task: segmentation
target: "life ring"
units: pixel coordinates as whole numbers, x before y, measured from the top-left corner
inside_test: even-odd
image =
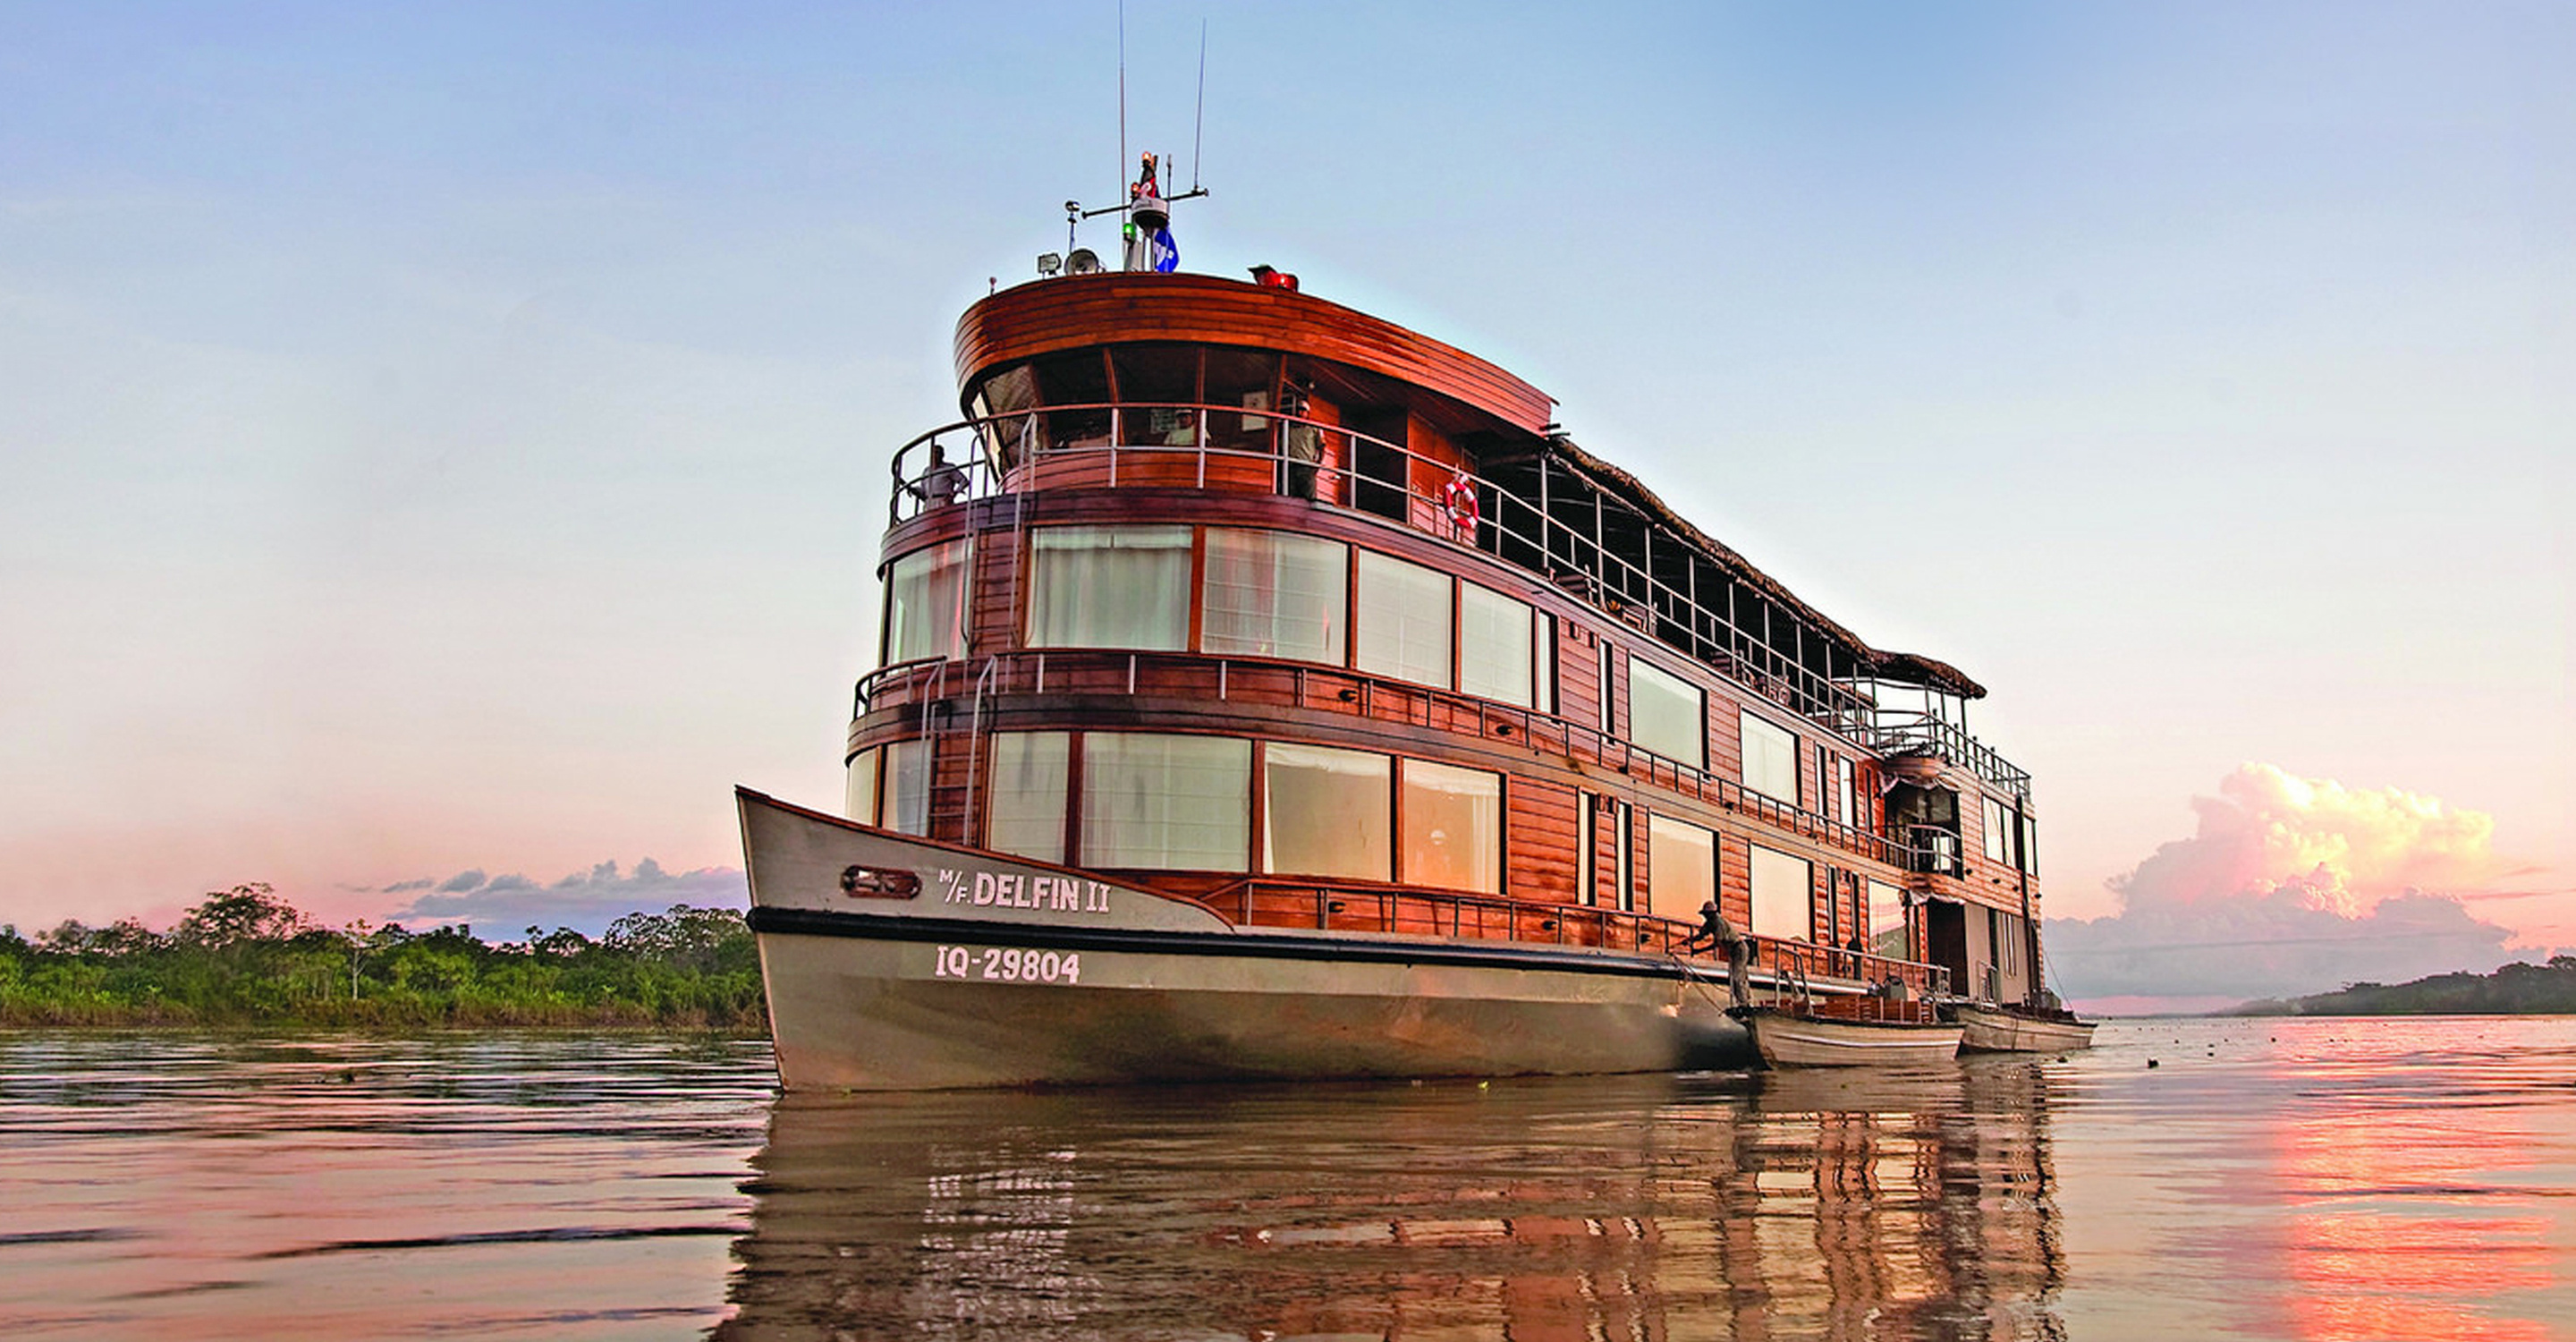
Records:
[[[1479,519],[1479,504],[1476,489],[1466,476],[1456,476],[1442,487],[1441,498],[1444,511],[1455,528],[1464,531],[1472,531]]]

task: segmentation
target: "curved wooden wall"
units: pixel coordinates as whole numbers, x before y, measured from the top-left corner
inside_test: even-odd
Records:
[[[1416,332],[1311,295],[1210,276],[1114,273],[1037,280],[993,295],[969,308],[957,324],[955,358],[961,388],[996,365],[1060,350],[1134,341],[1175,341],[1275,349],[1363,368],[1443,395],[1531,433],[1542,433],[1552,418],[1553,398],[1489,362]]]

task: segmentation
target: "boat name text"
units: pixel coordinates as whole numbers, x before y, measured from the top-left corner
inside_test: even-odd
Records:
[[[1038,874],[940,869],[937,874],[945,903],[1091,914],[1108,914],[1110,885],[1082,878]]]

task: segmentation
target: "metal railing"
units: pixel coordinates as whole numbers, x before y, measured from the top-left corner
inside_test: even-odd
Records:
[[[978,680],[983,695],[1033,694],[1062,693],[1152,694],[1197,701],[1229,702],[1241,699],[1267,709],[1294,707],[1459,732],[1588,763],[1905,871],[1931,871],[1924,853],[1869,830],[1786,804],[1707,770],[1672,760],[1587,725],[1550,714],[1428,686],[1304,663],[1189,653],[1058,650],[993,653]],[[965,680],[949,661],[925,660],[886,667],[857,682],[853,719],[877,707],[929,702]]]
[[[1532,500],[1491,480],[1370,435],[1310,418],[1193,402],[1090,402],[965,419],[918,435],[893,456],[889,524],[899,524],[930,509],[1026,490],[1087,485],[1265,490],[1400,521],[1434,536],[1530,568],[1512,554],[1546,556],[1536,575],[1704,663],[1719,674],[1865,745],[1887,729],[1868,700],[1843,680],[1819,674],[1769,637],[1749,629],[1606,543],[1596,519],[1610,501],[1593,496],[1597,527],[1590,533],[1552,515],[1548,500]],[[1967,762],[1999,785],[2027,789],[2027,776],[1959,732]],[[1827,647],[1832,637],[1783,611],[1792,645],[1811,637]],[[1636,522],[1685,551],[1699,552],[1638,513]],[[1256,427],[1224,432],[1211,427],[1222,420]]]
[[[1967,768],[1981,779],[2025,797],[2030,794],[2031,775],[2012,764],[1956,724],[1929,714],[1879,711],[1855,731],[1856,739],[1884,753],[1927,753]]]
[[[1695,924],[1658,915],[1588,905],[1544,903],[1462,893],[1247,877],[1201,897],[1202,902],[1238,926],[1384,933],[1588,948],[1665,955],[1679,961],[1715,967],[1727,963],[1713,947],[1694,945]],[[1818,979],[1866,986],[1900,980],[1918,997],[1947,994],[1948,974],[1942,967],[1764,935],[1745,935],[1752,969],[1782,992]]]

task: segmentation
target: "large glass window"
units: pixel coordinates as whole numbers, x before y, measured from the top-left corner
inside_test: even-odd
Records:
[[[1067,783],[1070,737],[1068,732],[996,732],[991,738],[987,816],[987,845],[995,850],[1049,862],[1064,862],[1066,854]]]
[[[1866,818],[1859,811],[1856,784],[1856,768],[1854,760],[1837,756],[1834,760],[1834,779],[1836,818],[1847,824],[1864,828],[1869,828]]]
[[[1249,846],[1250,744],[1242,739],[1157,734],[1086,732],[1082,746],[1081,860],[1097,867],[1237,871],[1245,870]]]
[[[1191,532],[1188,526],[1081,527],[1047,527],[1033,532],[1034,570],[1029,613],[1029,641],[1032,646],[1162,650],[1182,650],[1187,643]]]
[[[1392,767],[1387,755],[1275,742],[1264,747],[1264,871],[1385,881],[1391,878]]]
[[[1629,737],[1635,745],[1699,770],[1706,767],[1706,730],[1704,694],[1699,688],[1633,655],[1629,660]]]
[[[1526,707],[1536,707],[1534,669],[1536,660],[1535,611],[1523,602],[1470,583],[1458,585],[1460,638],[1458,683],[1463,692]]]
[[[925,739],[893,743],[883,749],[880,823],[888,829],[907,834],[928,835],[932,756],[931,743]]]
[[[965,641],[965,597],[972,549],[970,539],[960,538],[901,556],[889,568],[885,604],[884,663],[889,665],[918,659],[963,657]]]
[[[1812,867],[1807,860],[1756,845],[1751,848],[1751,874],[1752,929],[1757,935],[1786,939],[1809,939],[1813,928]]]
[[[1365,672],[1446,688],[1451,684],[1452,622],[1452,580],[1436,570],[1362,549],[1357,556],[1356,667]]]
[[[1749,789],[1794,806],[1800,803],[1799,774],[1796,736],[1748,710],[1740,710],[1740,726],[1743,756],[1743,781]]]
[[[1983,798],[1983,850],[1987,861],[2009,865],[2012,833],[2012,816],[2001,803],[1991,798]]]
[[[2021,842],[2020,853],[2022,870],[2036,876],[2039,872],[2036,841],[2036,820],[2025,812],[2021,818]]]
[[[1899,959],[1911,959],[1905,936],[1906,927],[1905,896],[1901,888],[1872,878],[1866,884],[1871,951],[1876,954]]]
[[[1661,916],[1696,921],[1703,904],[1717,896],[1716,837],[1710,830],[1658,814],[1649,816],[1649,879],[1648,912]]]
[[[1349,548],[1339,543],[1291,533],[1210,528],[1208,532],[1200,646],[1207,652],[1248,654],[1341,665],[1344,661]]]
[[[876,749],[860,751],[848,761],[845,797],[845,814],[850,820],[863,824],[873,825],[877,823],[877,805],[880,756]]]
[[[1500,774],[1408,759],[1402,765],[1402,867],[1398,878],[1410,884],[1499,894],[1502,850],[1502,791]]]

